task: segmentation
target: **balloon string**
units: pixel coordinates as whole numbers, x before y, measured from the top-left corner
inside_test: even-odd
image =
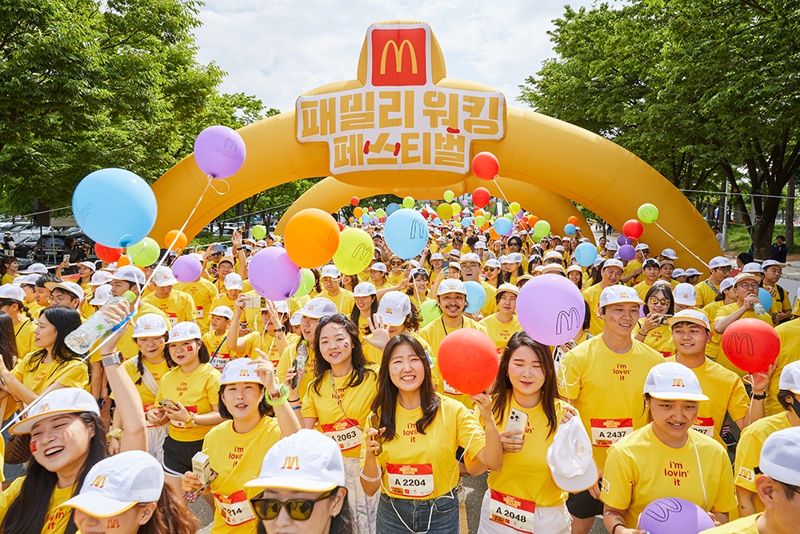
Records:
[[[709,265],[705,262],[699,257],[690,249],[674,236],[670,233],[657,222],[654,222],[654,224],[665,233],[672,239],[677,243],[691,255],[695,258],[704,266],[709,269],[710,269]]]
[[[211,179],[209,183],[210,188],[216,193],[221,196],[223,196],[229,192],[231,186],[227,180],[221,179],[217,180]],[[220,190],[212,184],[216,182],[217,183],[225,184],[225,190],[223,191]]]

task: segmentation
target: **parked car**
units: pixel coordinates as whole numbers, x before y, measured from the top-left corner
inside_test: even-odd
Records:
[[[37,240],[33,250],[33,260],[49,265],[54,265],[62,262],[65,254],[65,241],[69,238],[75,238],[75,246],[70,252],[70,261],[74,263],[86,260],[92,261],[97,259],[94,250],[94,242],[83,233],[66,234],[62,232],[46,234]]]

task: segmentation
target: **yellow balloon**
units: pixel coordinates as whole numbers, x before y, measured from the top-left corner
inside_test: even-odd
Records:
[[[453,211],[451,205],[445,203],[441,203],[437,208],[437,213],[440,219],[444,221],[449,219],[453,216]]]
[[[461,206],[457,203],[453,203],[451,204],[450,204],[452,212],[452,215],[455,216],[459,215],[461,212]]]
[[[454,195],[453,191],[448,189],[444,192],[443,197],[446,202],[452,202]]]
[[[355,207],[353,211],[353,214],[356,218],[360,218],[363,214],[363,209],[360,207]]]
[[[339,244],[336,251],[333,256],[333,262],[340,272],[347,275],[353,275],[362,271],[371,264],[374,257],[374,244],[370,235],[362,229],[348,227],[340,232]]]
[[[519,203],[517,202],[511,202],[509,205],[509,212],[514,215],[515,215],[519,212],[521,208]]]

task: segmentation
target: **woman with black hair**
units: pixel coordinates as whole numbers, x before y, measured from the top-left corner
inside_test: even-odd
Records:
[[[675,306],[673,294],[670,286],[665,283],[656,283],[647,292],[643,309],[645,317],[639,320],[635,329],[635,339],[639,340],[667,357],[672,355],[675,351],[672,333],[667,321],[675,312]]]
[[[25,305],[25,290],[16,285],[11,284],[0,286],[0,311],[4,312],[9,316],[13,323],[13,329],[15,336],[17,348],[16,354],[22,355],[26,355],[33,350],[33,342],[36,325],[30,313]]]
[[[436,392],[427,355],[418,341],[407,333],[392,338],[385,347],[378,379],[378,391],[373,402],[360,482],[368,496],[381,491],[377,517],[377,532],[427,532],[431,534],[457,534],[459,530],[458,482],[459,472],[457,450],[463,448],[462,458],[467,455],[491,469],[501,469],[503,449],[491,412],[491,398],[484,393],[472,396],[487,423],[485,432],[473,414],[464,404]]]
[[[363,282],[356,285],[353,293],[354,297],[354,305],[349,317],[352,322],[357,326],[359,334],[359,338],[363,344],[370,333],[369,320],[377,311],[378,306],[377,293],[376,287],[370,282]]]
[[[14,279],[17,275],[19,268],[19,264],[17,258],[10,256],[4,256],[0,262],[0,284],[9,284],[13,283]]]
[[[11,433],[19,436],[30,435],[30,449],[32,456],[27,465],[25,476],[15,480],[0,496],[0,529],[6,534],[26,534],[38,532],[75,534],[76,528],[71,513],[61,508],[62,504],[73,495],[82,484],[90,468],[106,456],[106,434],[100,419],[100,410],[94,398],[82,388],[56,386],[39,398],[33,399],[27,417],[11,428]],[[130,379],[121,367],[121,355],[115,351],[117,342],[126,328],[120,328],[103,347],[103,363],[107,379],[116,399],[116,405],[126,428],[121,445],[121,450],[144,450],[146,446],[146,433],[141,401]],[[123,302],[114,304],[101,310],[120,323],[128,313],[128,304]],[[57,377],[53,384],[62,384]],[[57,308],[49,308],[46,314]]]
[[[287,401],[289,392],[287,386],[278,384],[272,364],[259,349],[261,359],[255,360],[245,357],[232,360],[223,369],[220,381],[219,397],[221,401],[218,412],[225,421],[212,429],[204,438],[203,449],[209,456],[209,466],[218,476],[206,486],[193,471],[187,471],[182,477],[182,487],[191,500],[200,493],[211,492],[214,499],[214,517],[212,529],[215,534],[254,534],[257,529],[256,517],[249,500],[260,492],[252,489],[243,490],[245,483],[258,476],[262,460],[267,451],[284,436],[289,436],[300,429],[300,424]]]
[[[372,400],[376,389],[377,375],[367,361],[354,323],[341,314],[335,314],[321,319],[316,330],[314,345],[315,378],[309,387],[302,403],[303,426],[309,429],[318,428],[338,444],[344,458],[346,477],[345,485],[350,496],[349,501],[355,525],[354,533],[374,533],[377,507],[376,499],[369,499],[359,484],[359,463],[364,431]]]

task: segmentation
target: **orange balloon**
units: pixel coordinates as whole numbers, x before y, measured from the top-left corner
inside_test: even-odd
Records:
[[[357,218],[361,218],[361,217],[363,214],[363,209],[360,207],[355,207],[353,211],[353,215]]]
[[[496,240],[500,238],[499,234],[495,231],[493,227],[489,230],[489,232],[491,239]]]
[[[330,214],[317,208],[307,208],[296,213],[287,223],[284,235],[284,246],[291,260],[299,267],[314,268],[325,264],[332,258],[338,247],[340,236],[338,224]]]
[[[579,221],[577,217],[575,216],[570,216],[567,220],[568,223],[571,224],[575,225],[576,227],[579,226]]]
[[[122,255],[117,261],[117,268],[128,265],[132,265],[131,259],[126,255]]]
[[[531,227],[534,226],[539,219],[537,216],[533,215],[529,215],[527,218],[527,221],[528,223]]]
[[[171,230],[167,232],[164,238],[164,247],[170,250],[170,246],[175,240],[175,244],[172,246],[171,250],[176,251],[180,251],[185,248],[188,244],[188,239],[186,235],[179,230]]]

